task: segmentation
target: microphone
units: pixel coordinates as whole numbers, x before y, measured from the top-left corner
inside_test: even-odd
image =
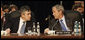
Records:
[[[46,21],[50,19],[50,14],[49,16],[45,18],[45,22]]]
[[[52,31],[53,29],[57,23],[58,21],[58,19],[52,27]]]
[[[52,26],[52,30],[53,30],[53,29],[57,23],[58,21],[58,20],[52,25],[51,25],[50,20],[51,22],[51,16],[49,14],[48,17],[45,18],[45,22],[46,21],[48,20],[49,22],[49,26]]]

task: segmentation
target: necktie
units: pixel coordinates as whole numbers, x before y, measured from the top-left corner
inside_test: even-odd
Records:
[[[20,33],[24,34],[25,28],[25,22],[23,22],[23,24],[21,28]]]
[[[65,26],[63,22],[62,23],[63,20],[58,21],[60,22],[62,29],[62,30],[67,31]]]

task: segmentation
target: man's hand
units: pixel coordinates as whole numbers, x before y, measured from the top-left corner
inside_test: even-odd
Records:
[[[44,33],[48,33],[50,31],[49,28],[46,28],[44,31]]]
[[[10,30],[11,32],[10,28],[9,28],[5,30],[7,33],[8,34],[10,34]]]

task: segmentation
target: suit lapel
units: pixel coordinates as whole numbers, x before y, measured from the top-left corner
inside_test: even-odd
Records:
[[[60,31],[61,30],[62,30],[61,26],[58,19],[57,23],[55,19],[53,22],[54,22],[53,25],[56,24],[53,29],[56,30]]]
[[[65,16],[65,19],[67,27],[71,30],[71,22],[72,20]]]
[[[15,27],[16,31],[17,32],[19,28],[19,26],[20,19],[19,17],[16,21],[15,25],[16,29]]]
[[[25,32],[27,32],[28,28],[28,22],[26,22]]]
[[[65,21],[68,28],[69,25],[69,21],[67,17],[65,15]]]
[[[32,29],[32,22],[31,21],[27,21],[26,23],[25,32],[28,32],[28,28],[32,30],[31,27]]]
[[[19,18],[14,18],[12,22],[13,26],[12,24],[11,32],[13,33],[17,33],[19,26]]]
[[[17,30],[18,32],[19,26],[20,18],[17,23]]]
[[[62,30],[61,26],[59,22],[59,21],[58,19],[57,25],[56,25],[58,30],[60,30],[58,31]]]

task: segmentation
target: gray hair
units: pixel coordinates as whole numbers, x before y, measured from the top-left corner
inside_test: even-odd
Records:
[[[30,9],[30,7],[26,5],[24,6],[22,6],[19,11],[21,12],[19,13],[23,13],[23,12],[31,10]]]
[[[52,6],[54,7],[55,6],[58,11],[62,10],[64,13],[64,7],[61,5],[57,4],[57,5]]]

